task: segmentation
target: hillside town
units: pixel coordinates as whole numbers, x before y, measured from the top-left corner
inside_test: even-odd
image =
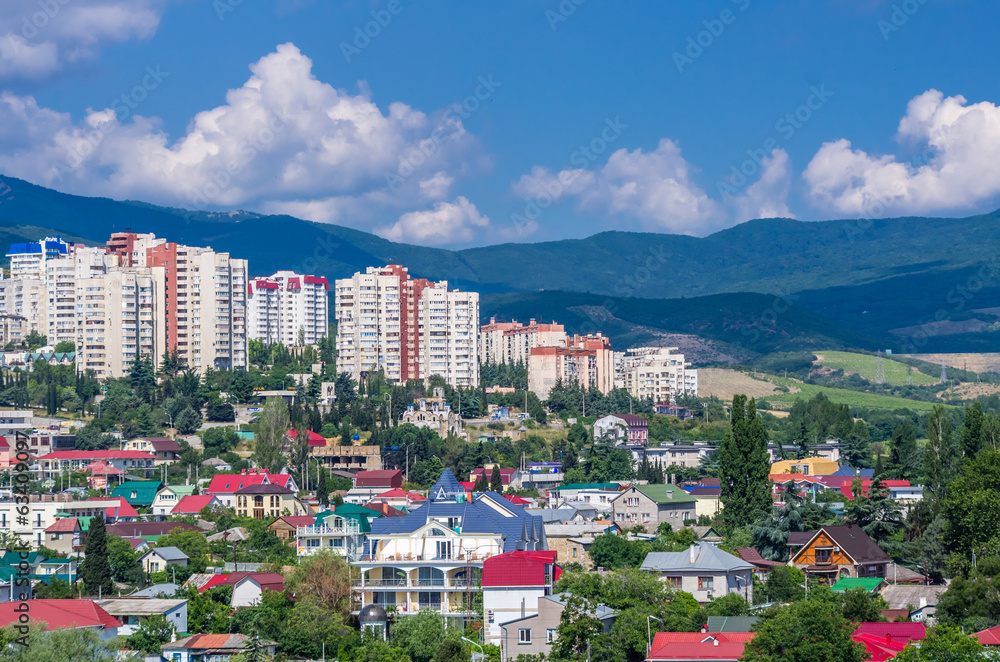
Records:
[[[479,295],[413,276],[401,265],[378,266],[335,281],[289,269],[254,278],[247,259],[126,231],[95,247],[52,238],[10,246],[10,272],[0,282],[4,323],[0,426],[0,626],[8,639],[38,646],[88,645],[99,655],[152,661],[339,660],[602,660],[663,661],[772,659],[766,651],[812,636],[816,659],[911,660],[914,650],[961,650],[980,659],[1000,658],[1000,601],[990,586],[1000,579],[999,402],[888,414],[834,404],[821,395],[796,399],[784,418],[744,395],[699,398],[698,373],[673,346],[614,347],[603,333],[573,334],[558,322],[481,320]]]

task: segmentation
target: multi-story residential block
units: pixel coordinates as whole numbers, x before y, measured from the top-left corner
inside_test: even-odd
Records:
[[[731,593],[736,593],[744,597],[748,602],[752,602],[754,565],[705,542],[693,543],[687,552],[649,552],[639,569],[656,574],[670,587],[693,595],[698,602],[704,604],[715,598]]]
[[[582,336],[576,335],[565,338],[565,346],[551,347],[541,346],[530,349],[528,367],[529,389],[541,399],[545,400],[556,383],[577,384],[587,388],[595,388],[604,393],[610,392],[614,385],[614,358],[609,339],[599,333],[595,335]]]
[[[203,493],[213,495],[219,498],[225,508],[237,509],[237,494],[246,487],[257,485],[275,485],[287,488],[292,493],[298,491],[298,487],[291,474],[271,474],[264,471],[253,470],[239,474],[218,474],[213,477],[208,487],[204,489]],[[281,515],[280,508],[276,516]],[[291,513],[296,515],[305,513]]]
[[[521,363],[528,364],[531,350],[536,347],[552,347],[565,346],[567,337],[563,325],[554,323],[548,324],[539,324],[532,318],[526,326],[516,321],[498,323],[495,318],[491,318],[490,323],[482,326],[480,330],[480,363],[505,363],[512,364]]]
[[[262,340],[268,343],[281,343],[287,346],[312,345],[328,335],[328,292],[330,287],[326,278],[321,276],[301,275],[288,270],[275,272],[271,277],[251,279],[248,289],[248,334],[250,338]]]
[[[78,370],[92,370],[97,378],[122,377],[128,373],[136,356],[149,357],[155,364],[166,348],[165,324],[170,315],[165,287],[165,270],[159,267],[118,270],[76,281],[76,354]]]
[[[685,362],[683,354],[676,354],[677,347],[637,347],[629,349],[617,358],[615,383],[616,387],[626,388],[632,396],[644,400],[651,399],[655,402],[670,403],[681,394],[698,395],[697,371],[690,368],[690,364]]]
[[[174,439],[162,437],[141,437],[129,441],[125,446],[126,450],[132,450],[150,453],[156,457],[155,463],[157,466],[176,462],[179,458],[181,451],[178,442]]]
[[[112,512],[120,512],[120,500],[116,498],[85,500],[79,500],[64,494],[54,495],[45,494],[38,497],[32,497],[29,504],[28,520],[26,524],[19,521],[18,505],[12,500],[0,501],[0,530],[20,532],[27,531],[30,527],[30,535],[21,535],[24,540],[31,543],[33,550],[45,543],[45,531],[59,520],[66,517],[87,518],[103,513],[107,516]]]
[[[16,335],[22,338],[32,332],[44,335],[46,331],[46,307],[44,279],[29,277],[19,277],[11,279],[0,280],[0,314],[5,316],[5,337]],[[6,342],[14,341],[13,337]]]
[[[106,450],[74,451],[57,451],[37,457],[29,467],[38,480],[51,480],[58,477],[64,471],[72,472],[95,463],[104,463],[122,472],[138,476],[149,477],[158,471],[155,462],[156,458],[152,454],[138,451]]]
[[[629,445],[644,446],[648,444],[648,421],[644,418],[630,414],[612,414],[597,419],[594,423],[594,433],[595,439],[606,439],[613,440],[617,443],[621,443]]]
[[[381,447],[376,445],[356,445],[346,446],[334,445],[335,439],[330,439],[326,445],[320,446],[310,446],[310,457],[317,460],[326,468],[334,470],[378,470],[382,469]]]
[[[479,293],[449,290],[446,281],[434,283],[425,279],[412,279],[405,268],[396,264],[385,267],[369,267],[365,273],[356,273],[352,278],[336,280],[335,287],[338,369],[357,378],[370,371],[384,370],[387,377],[394,382],[404,382],[410,379],[426,379],[433,375],[442,375],[451,386],[477,386],[479,377],[478,364]]]
[[[24,278],[42,280],[45,274],[47,261],[64,256],[70,252],[71,245],[63,241],[58,237],[47,237],[37,242],[13,243],[6,256],[9,258],[11,279]]]
[[[21,345],[30,333],[29,321],[24,316],[0,313],[0,346],[4,347]],[[23,364],[23,352],[4,353],[2,357],[2,365],[5,367]]]
[[[94,247],[75,246],[73,250],[65,255],[46,261],[44,277],[46,309],[45,327],[48,344],[53,345],[66,341],[77,343],[77,329],[76,284],[79,279],[98,277],[118,267],[118,256],[108,253],[104,248]]]
[[[295,536],[298,556],[302,557],[316,554],[323,550],[329,550],[352,561],[357,560],[362,553],[365,539],[371,528],[371,521],[382,516],[381,512],[353,504],[344,504],[336,507],[336,512],[326,511],[318,514],[313,522],[296,527]]]
[[[404,517],[374,519],[369,536],[369,552],[354,564],[361,569],[362,577],[355,589],[362,606],[376,604],[399,614],[411,614],[424,609],[467,620],[475,617],[474,601],[478,598],[484,560],[504,552],[546,550],[546,542],[541,518],[530,514],[496,493],[483,493],[470,500],[450,469],[446,469],[437,483],[431,488],[427,502]]]

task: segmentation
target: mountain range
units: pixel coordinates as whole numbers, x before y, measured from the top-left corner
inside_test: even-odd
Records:
[[[452,286],[482,292],[482,317],[556,319],[573,332],[601,329],[618,348],[647,341],[702,347],[704,361],[788,350],[842,348],[930,351],[1000,351],[1000,268],[1000,212],[961,218],[917,217],[806,222],[787,219],[756,219],[702,238],[654,233],[606,232],[582,239],[500,245],[452,250],[395,243],[357,229],[235,210],[230,213],[190,211],[135,202],[69,195],[4,176],[0,180],[0,246],[57,234],[68,240],[101,245],[115,231],[149,232],[181,243],[210,246],[249,259],[252,275],[266,275],[283,268],[341,278],[372,265],[404,264],[414,276],[448,281]]]

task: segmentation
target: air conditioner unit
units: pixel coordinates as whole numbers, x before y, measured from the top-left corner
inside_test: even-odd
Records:
[[[712,598],[713,596],[713,592],[712,590],[708,590],[707,592],[707,596],[708,598]]]
[[[840,552],[840,548],[838,547],[833,547],[833,552]]]

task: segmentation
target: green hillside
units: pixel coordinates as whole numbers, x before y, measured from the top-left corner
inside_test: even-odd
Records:
[[[870,381],[875,382],[878,358],[872,355],[847,352],[821,350],[818,363],[824,367],[835,370],[840,369],[847,373],[855,373]],[[884,376],[884,382],[894,386],[907,386],[908,375],[912,380],[913,385],[925,385],[936,384],[939,380],[916,370],[908,373],[909,367],[905,364],[882,356],[882,368]]]
[[[775,409],[789,409],[796,399],[808,400],[821,393],[834,403],[846,404],[852,407],[893,410],[907,408],[916,411],[930,411],[936,403],[850,390],[807,384],[794,380],[774,377],[769,380],[788,387],[799,389],[794,393],[784,393],[767,396],[761,399],[772,404]]]

